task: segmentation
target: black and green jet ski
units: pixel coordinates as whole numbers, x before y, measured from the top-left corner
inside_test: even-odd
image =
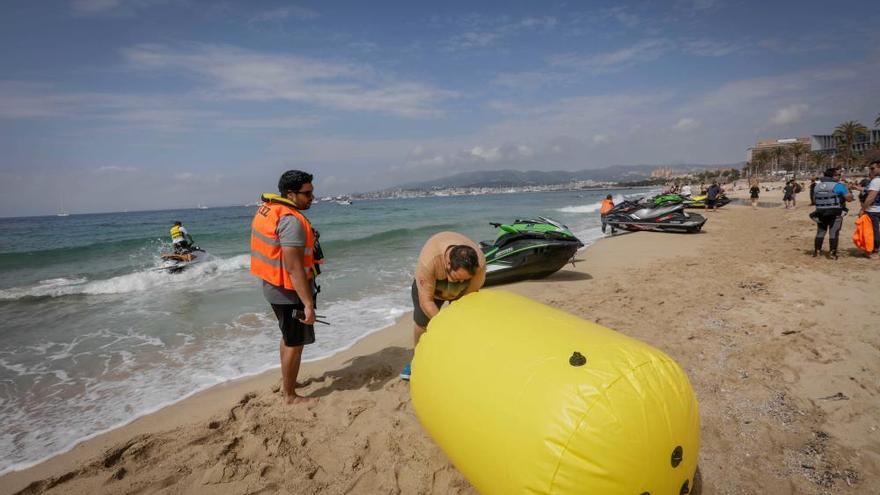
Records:
[[[574,254],[584,245],[566,226],[547,218],[539,217],[533,220],[516,220],[510,224],[490,223],[499,230],[495,241],[482,241],[480,244],[487,261],[486,286],[508,283],[521,280],[542,278],[551,275],[573,260]]]

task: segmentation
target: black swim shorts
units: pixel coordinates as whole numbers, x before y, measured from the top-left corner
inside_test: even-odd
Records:
[[[304,324],[297,318],[295,313],[299,311],[304,311],[304,304],[271,304],[273,310],[278,320],[280,330],[281,330],[285,346],[290,347],[296,347],[311,344],[315,342],[315,337],[314,326]]]
[[[414,322],[421,327],[427,327],[430,319],[424,312],[419,304],[418,289],[415,280],[412,285],[412,298],[414,310],[413,313]],[[435,298],[434,301],[438,308],[442,307],[442,306],[445,301]]]
[[[715,199],[707,199],[706,201],[707,207],[709,207],[710,208],[715,206],[717,200]]]

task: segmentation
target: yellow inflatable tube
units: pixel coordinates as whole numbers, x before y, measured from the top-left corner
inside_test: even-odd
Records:
[[[591,322],[504,291],[483,290],[460,299],[434,317],[417,347],[412,367],[411,396],[419,421],[462,473],[483,494],[589,494],[662,495],[690,493],[693,488],[699,448],[699,419],[696,399],[685,374],[673,360],[657,349]]]

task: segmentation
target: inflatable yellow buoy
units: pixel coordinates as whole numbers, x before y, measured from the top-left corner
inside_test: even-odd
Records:
[[[688,379],[678,365],[661,351],[619,333],[508,292],[483,290],[460,299],[434,317],[417,347],[412,367],[411,396],[419,421],[467,479],[483,494],[592,494],[661,495],[689,493],[693,487],[699,448],[699,421],[697,403]]]

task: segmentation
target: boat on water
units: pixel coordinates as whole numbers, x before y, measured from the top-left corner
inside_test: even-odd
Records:
[[[490,286],[522,280],[544,278],[554,273],[573,260],[575,253],[584,245],[565,225],[543,216],[535,219],[517,220],[510,224],[490,223],[499,230],[495,241],[481,241],[480,246],[486,259],[487,272],[485,285]]]

